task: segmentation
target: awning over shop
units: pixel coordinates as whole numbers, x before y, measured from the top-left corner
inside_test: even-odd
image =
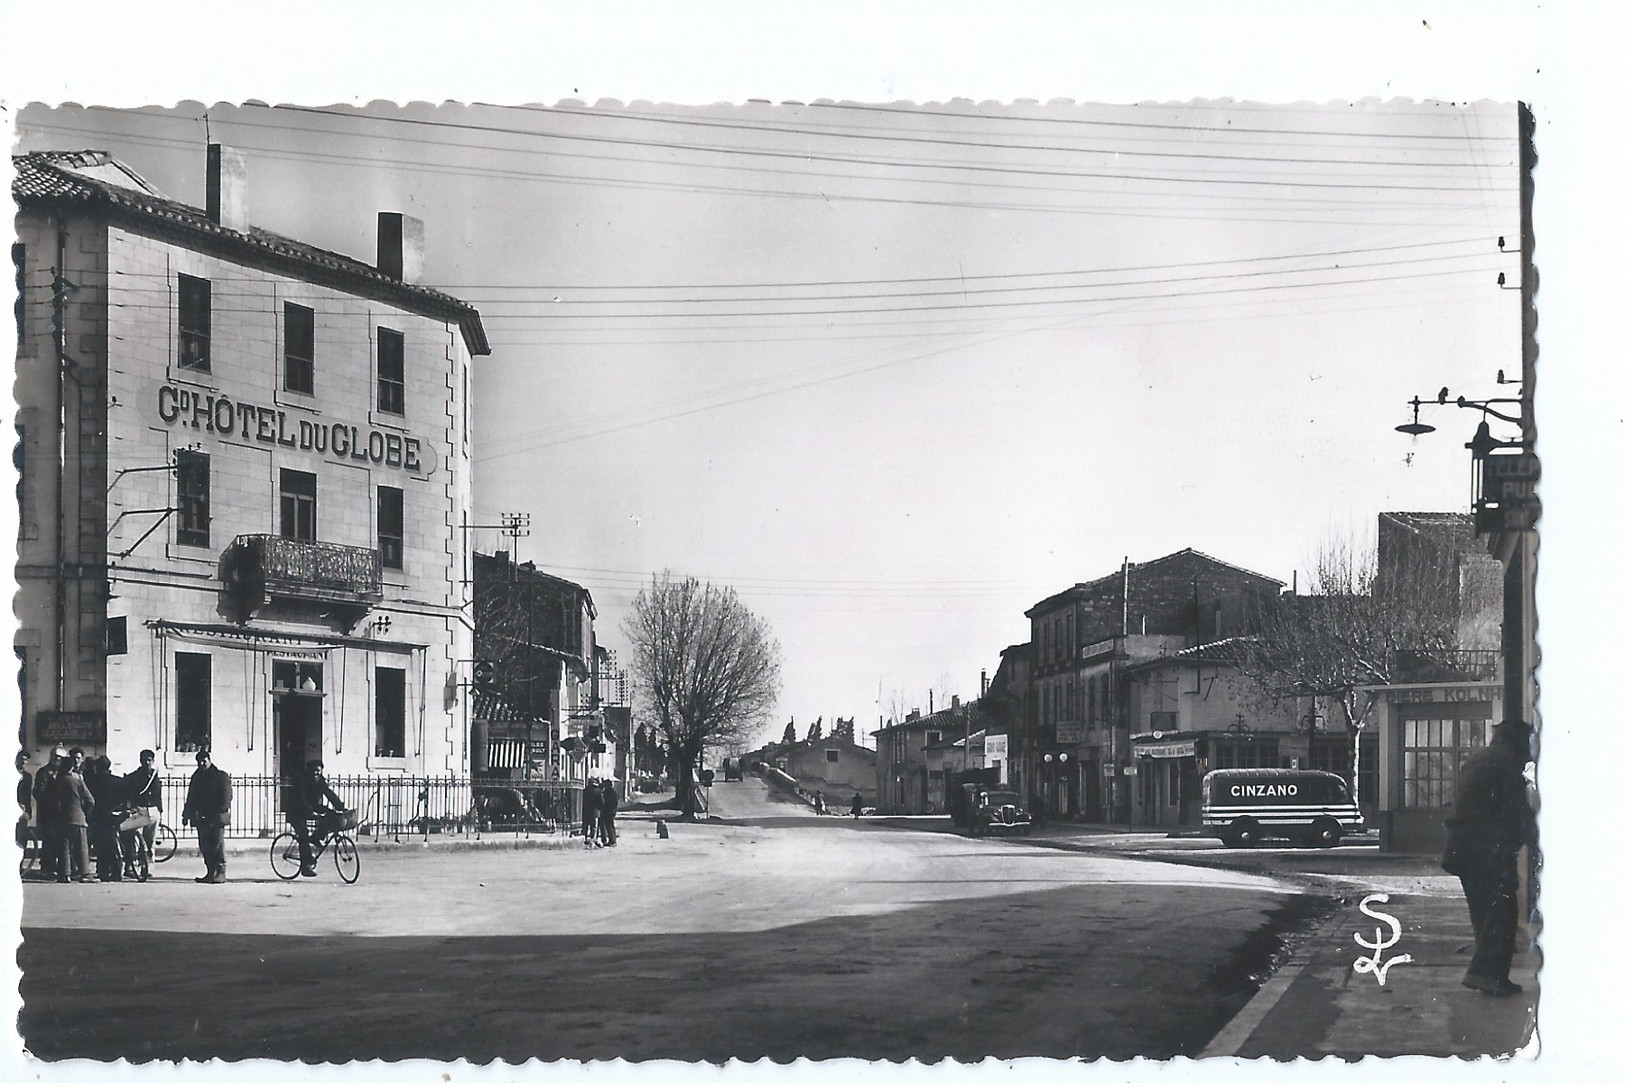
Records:
[[[1195,740],[1145,744],[1136,744],[1133,749],[1134,756],[1144,758],[1172,758],[1195,757]]]

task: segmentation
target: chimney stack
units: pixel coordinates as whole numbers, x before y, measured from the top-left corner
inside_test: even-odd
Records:
[[[206,213],[209,219],[223,228],[246,233],[249,228],[247,208],[246,159],[240,151],[220,144],[209,144],[207,148],[206,189]]]
[[[424,225],[422,220],[397,212],[379,212],[378,217],[378,247],[377,270],[385,276],[407,284],[421,284],[424,270]]]
[[[981,672],[980,696],[985,698],[988,690],[988,679],[985,667]]]

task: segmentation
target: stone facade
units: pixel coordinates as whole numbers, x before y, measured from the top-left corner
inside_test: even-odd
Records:
[[[472,657],[465,524],[470,504],[470,359],[488,351],[477,313],[454,299],[383,275],[372,266],[248,228],[233,229],[140,185],[109,185],[106,156],[44,154],[19,158],[19,258],[26,291],[15,387],[22,466],[17,646],[24,674],[24,744],[35,762],[58,740],[109,755],[121,771],[152,747],[163,773],[188,773],[203,743],[233,775],[280,777],[307,758],[322,756],[331,775],[452,775],[468,773],[466,663]],[[208,301],[199,330],[198,284]]]

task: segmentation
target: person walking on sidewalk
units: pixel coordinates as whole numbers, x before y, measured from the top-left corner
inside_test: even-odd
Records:
[[[600,797],[596,779],[590,779],[582,792],[582,834],[586,848],[591,848],[598,844],[596,839],[598,828]]]
[[[192,776],[182,814],[182,824],[196,826],[200,852],[206,867],[206,874],[194,881],[202,883],[226,883],[226,860],[224,848],[224,832],[230,821],[231,785],[229,774],[213,765],[209,748],[202,748],[197,753],[198,768]]]
[[[600,787],[599,830],[599,841],[602,846],[615,846],[617,841],[615,821],[619,798],[618,794],[611,779],[604,779]]]
[[[1440,866],[1461,880],[1475,937],[1475,952],[1461,984],[1494,996],[1508,996],[1522,991],[1509,977],[1518,927],[1518,854],[1522,846],[1535,842],[1535,823],[1522,770],[1530,760],[1530,727],[1525,723],[1511,718],[1495,725],[1491,743],[1464,761],[1458,773],[1454,812],[1446,821],[1448,839]]]
[[[852,799],[850,811],[853,818],[858,819],[862,813],[863,803],[861,793],[855,792]]]

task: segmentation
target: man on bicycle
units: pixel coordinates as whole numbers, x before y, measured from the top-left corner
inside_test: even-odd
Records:
[[[315,863],[312,853],[313,838],[326,838],[334,831],[344,808],[343,802],[325,781],[323,763],[319,760],[311,760],[288,792],[288,815],[299,844],[301,863],[301,876],[316,876]]]
[[[157,823],[162,813],[162,783],[155,768],[155,752],[149,749],[140,752],[140,767],[124,776],[124,794],[129,809],[128,816],[121,828],[124,862],[123,876],[144,881],[149,874]]]

